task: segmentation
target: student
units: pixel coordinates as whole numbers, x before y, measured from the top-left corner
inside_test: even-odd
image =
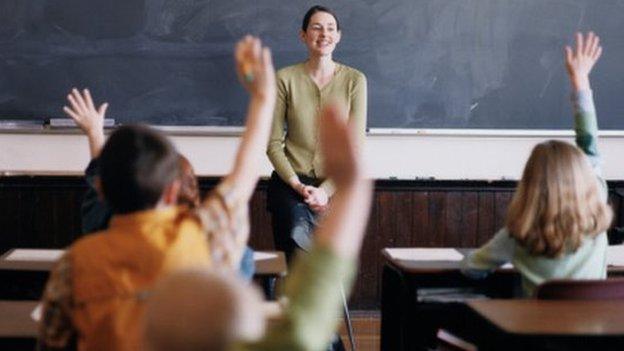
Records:
[[[267,154],[275,170],[272,175],[269,184],[267,196],[268,207],[272,215],[274,241],[277,249],[284,251],[289,259],[296,248],[308,249],[310,245],[310,234],[316,220],[316,215],[324,211],[333,192],[333,187],[322,167],[318,138],[319,118],[318,113],[323,106],[329,102],[337,102],[348,108],[348,119],[355,125],[358,135],[358,142],[363,142],[366,125],[367,103],[367,88],[366,77],[360,71],[334,61],[333,53],[341,38],[341,28],[336,15],[328,8],[321,6],[314,6],[305,13],[299,35],[301,40],[307,47],[308,59],[301,63],[281,69],[277,74],[278,94],[273,123]]]
[[[355,265],[365,232],[372,194],[372,182],[363,178],[362,165],[356,150],[356,138],[344,121],[345,117],[334,108],[324,110],[320,135],[327,173],[334,181],[337,191],[330,208],[316,231],[310,253],[299,256],[285,284],[285,292],[288,302],[281,317],[267,326],[258,293],[235,278],[224,275],[218,272],[196,271],[179,272],[165,279],[149,298],[146,315],[145,344],[150,351],[180,350],[185,351],[205,350],[218,351],[235,350],[276,351],[323,350],[333,335],[338,320],[342,300],[340,286],[351,287],[355,276]]]
[[[201,204],[198,208],[192,211],[183,206],[176,206],[180,184],[178,177],[178,154],[167,138],[145,126],[121,127],[110,136],[99,156],[101,185],[104,198],[114,214],[107,230],[81,238],[68,249],[52,273],[44,293],[42,322],[40,328],[40,340],[43,348],[64,348],[72,338],[77,339],[78,350],[136,350],[141,348],[140,326],[144,311],[144,300],[155,282],[167,273],[184,268],[207,269],[211,267],[222,270],[237,267],[248,235],[248,202],[259,176],[262,151],[267,142],[275,97],[274,71],[269,50],[261,47],[259,39],[247,37],[237,44],[236,53],[237,70],[242,83],[251,95],[246,126],[232,171]],[[74,110],[96,110],[87,91],[82,102],[74,92],[70,101]],[[84,123],[101,123],[104,114],[99,113],[97,118],[90,118]]]
[[[85,178],[88,188],[81,206],[81,214],[82,230],[84,234],[91,233],[107,229],[113,210],[103,201],[98,189],[97,183],[99,178],[99,156],[104,145],[105,139],[103,125],[108,103],[103,103],[97,110],[93,104],[88,103],[93,100],[88,90],[84,90],[82,95],[77,89],[73,89],[68,96],[68,100],[71,107],[65,106],[64,110],[77,124],[87,136],[91,159],[85,171]],[[182,154],[178,154],[178,158],[180,189],[178,196],[178,204],[184,204],[191,208],[197,207],[200,202],[200,197],[197,179],[193,168],[189,161]],[[247,246],[241,260],[239,272],[246,280],[250,281],[255,273],[255,264],[253,258],[253,251]]]
[[[607,184],[600,176],[600,157],[597,146],[597,121],[589,79],[589,74],[602,53],[598,37],[591,32],[586,37],[577,32],[575,49],[565,47],[565,61],[572,88],[572,98],[574,110],[577,147],[561,141],[551,140],[539,144],[533,149],[508,210],[506,224],[492,239],[481,248],[466,257],[463,262],[465,272],[474,276],[480,276],[508,262],[512,262],[522,276],[523,291],[526,296],[531,296],[538,285],[547,280],[558,278],[585,279],[606,278],[606,251],[608,243],[605,231],[610,223],[613,214],[607,203]]]

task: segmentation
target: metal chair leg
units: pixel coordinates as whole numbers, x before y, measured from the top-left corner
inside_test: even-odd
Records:
[[[356,346],[354,334],[349,311],[346,297],[343,287],[341,283],[340,289],[343,301],[343,310],[345,318],[349,340],[351,345],[351,351],[356,351]]]

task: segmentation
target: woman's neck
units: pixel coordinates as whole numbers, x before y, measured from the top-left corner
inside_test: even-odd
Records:
[[[334,73],[336,65],[331,56],[332,55],[326,56],[314,56],[310,57],[306,63],[306,67],[309,74],[314,77],[323,77],[332,76]]]

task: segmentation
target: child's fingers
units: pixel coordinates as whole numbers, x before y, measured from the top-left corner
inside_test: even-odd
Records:
[[[323,147],[326,157],[333,154],[332,151],[335,147],[340,147],[340,145],[336,145],[337,143],[337,139],[341,139],[342,135],[341,125],[336,108],[332,106],[333,107],[326,108],[323,114],[321,126],[322,147]]]
[[[258,62],[259,62],[258,58],[254,57],[253,51],[253,47],[257,39],[250,35],[246,35],[245,37],[238,42],[236,49],[235,56],[237,63],[236,67],[239,74],[244,84],[250,83],[253,79],[254,74],[257,69]]]
[[[243,60],[249,60],[251,57],[251,48],[253,37],[249,35],[246,35],[243,39],[242,44],[243,42],[242,48]]]
[[[251,51],[250,53],[254,61],[260,61],[262,48],[260,39],[256,38],[252,38],[251,45]]]
[[[593,43],[593,36],[591,32],[587,33],[588,34],[583,35],[584,44],[581,49],[582,49],[582,54],[586,56],[587,56],[591,47]]]
[[[591,58],[595,57],[597,51],[600,46],[600,38],[597,36],[595,36],[592,45],[588,54]]]
[[[576,56],[578,57],[582,54],[583,50],[583,36],[581,32],[577,32],[576,35]]]
[[[104,117],[108,108],[109,104],[108,103],[104,103],[99,107],[98,112],[100,115],[100,116]]]
[[[323,116],[322,129],[322,134],[325,139],[321,143],[329,146],[326,151],[330,154],[334,146],[340,147],[345,140],[342,138],[347,135],[346,131],[347,127],[342,116],[341,111],[335,106],[330,106],[325,109]]]
[[[566,46],[565,49],[565,58],[567,63],[569,64],[572,62],[573,58],[573,54],[572,49],[570,46]]]
[[[63,111],[73,119],[73,120],[78,121],[80,120],[80,116],[73,111],[73,110],[66,106],[64,106],[63,109]]]
[[[265,70],[270,71],[273,69],[272,54],[270,49],[266,47],[262,49],[262,55],[261,59],[262,65],[263,66]]]
[[[73,90],[72,88],[72,94],[77,104],[81,109],[81,113],[82,111],[84,113],[87,109],[87,107],[82,96],[78,90],[79,89],[74,88]]]
[[[586,51],[587,56],[591,56],[591,55],[595,49],[595,47],[598,43],[599,39],[595,34],[594,32],[590,32],[588,35],[589,39],[587,44],[585,45],[587,46]]]
[[[82,109],[76,100],[76,99],[73,94],[69,94],[67,97],[68,101],[69,101],[73,111],[74,111],[79,114],[80,114],[84,111]]]
[[[88,89],[84,89],[83,92],[85,102],[86,106],[89,110],[95,110],[95,105],[94,105],[92,97]]]
[[[593,56],[593,60],[596,61],[601,57],[602,53],[603,50],[601,46],[599,46]]]

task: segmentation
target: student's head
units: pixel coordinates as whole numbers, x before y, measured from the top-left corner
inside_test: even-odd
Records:
[[[306,45],[310,54],[316,56],[322,56],[331,55],[341,38],[340,24],[336,15],[329,8],[317,5],[315,5],[308,10],[304,16],[301,27],[300,38]]]
[[[172,144],[162,135],[146,126],[135,125],[121,127],[110,136],[103,149],[100,158],[100,175],[102,192],[106,201],[112,208],[115,213],[124,214],[154,208],[161,203],[167,205],[175,204],[179,185],[177,178],[179,166],[178,154]]]
[[[507,227],[513,237],[533,254],[556,257],[569,250],[574,251],[580,246],[582,238],[586,235],[594,236],[608,228],[613,213],[601,195],[600,186],[587,158],[580,149],[565,142],[552,140],[537,145],[533,150],[525,167],[523,175],[509,207],[506,222]]]
[[[256,341],[264,334],[266,323],[263,311],[260,293],[252,286],[241,281],[235,275],[203,270],[183,271],[172,274],[159,283],[148,299],[145,318],[145,344],[148,351],[167,351],[171,350],[192,351],[225,351],[231,349],[233,343]]]
[[[191,208],[197,207],[199,205],[200,199],[198,183],[193,167],[187,158],[180,153],[178,156],[178,163],[179,171],[178,178],[180,182],[180,188],[178,196],[178,204],[187,206]]]

